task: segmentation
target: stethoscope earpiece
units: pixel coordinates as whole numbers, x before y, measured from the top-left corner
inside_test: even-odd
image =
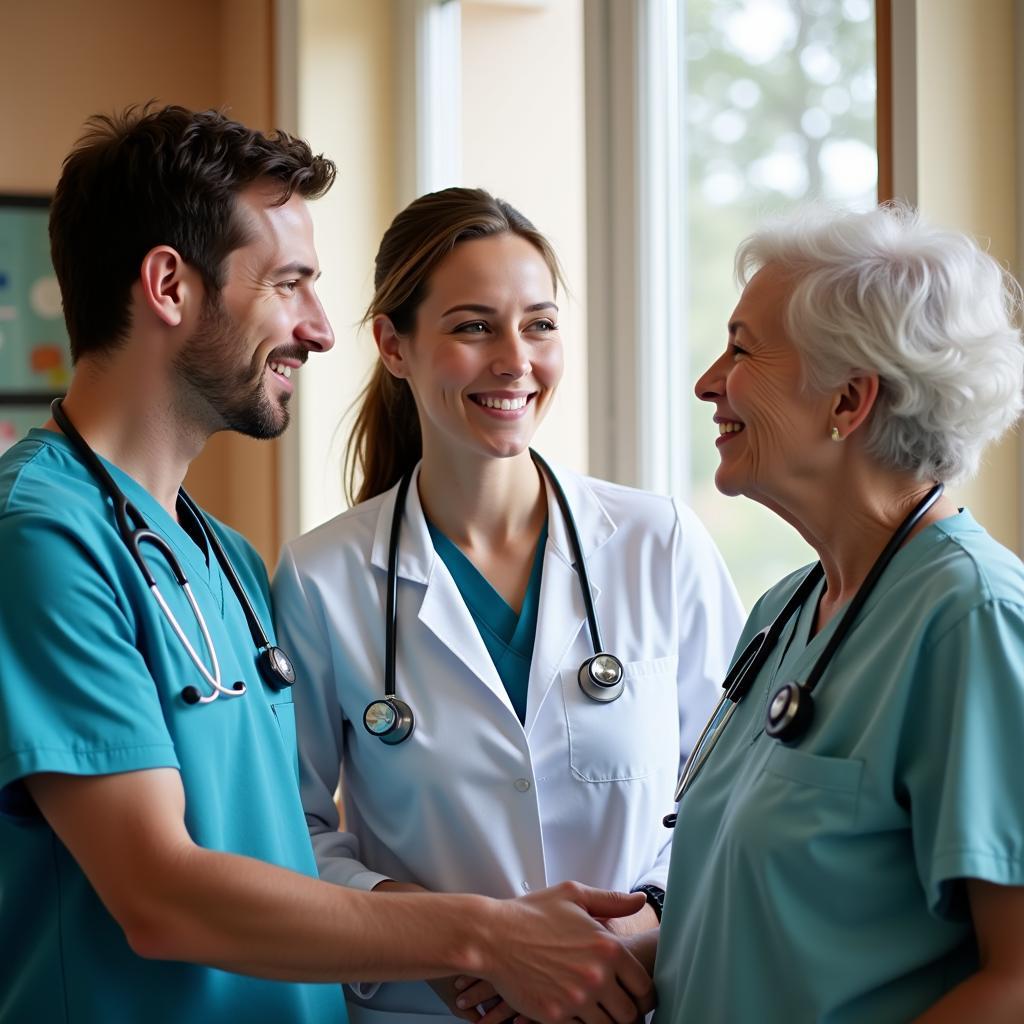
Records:
[[[613,701],[620,697],[624,688],[624,676],[623,667],[618,658],[605,652],[599,652],[584,662],[578,672],[578,681],[580,688],[585,695],[596,702],[605,703]]]
[[[244,681],[238,680],[228,689],[219,685],[204,697],[196,686],[190,685],[183,688],[181,692],[181,696],[185,703],[191,706],[197,704],[210,704],[220,696],[229,697],[243,696],[247,691]]]
[[[411,708],[408,704],[394,696],[389,696],[372,702],[364,710],[363,721],[364,726],[369,733],[389,745],[396,745],[402,742],[412,734],[415,724]]]
[[[765,730],[768,735],[787,744],[798,742],[805,734],[812,721],[814,712],[813,695],[797,682],[789,682],[778,689],[769,703],[766,715]]]

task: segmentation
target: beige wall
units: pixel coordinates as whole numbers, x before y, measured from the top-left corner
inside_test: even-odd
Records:
[[[344,506],[341,485],[342,458],[348,431],[342,417],[357,396],[376,357],[371,335],[357,326],[372,295],[372,263],[380,237],[395,212],[392,16],[391,3],[359,0],[299,0],[299,132],[338,163],[338,181],[329,195],[312,206],[317,247],[323,276],[318,290],[336,334],[335,350],[310,361],[302,371],[298,388],[300,528],[304,531],[338,513]]]
[[[0,192],[53,192],[63,158],[80,133],[85,117],[153,99],[199,109],[227,106],[233,115],[259,128],[271,124],[270,0],[177,0],[172,8],[155,0],[33,0],[29,3],[4,3],[0,39],[0,121],[7,141],[0,148]],[[202,505],[247,533],[266,560],[277,556],[277,520],[275,446],[226,435],[215,438],[186,482]]]
[[[586,242],[583,44],[583,0],[550,0],[545,4],[502,4],[489,0],[463,0],[462,28],[463,130],[463,184],[486,188],[519,208],[552,242],[564,267],[570,292],[560,297],[560,326],[565,345],[566,368],[559,392],[535,441],[538,449],[554,461],[584,472],[588,466],[586,307]]]
[[[965,230],[990,243],[990,252],[1011,269],[1019,267],[1016,240],[1018,171],[1014,142],[1017,129],[1013,0],[986,0],[982,3],[965,3],[961,0],[925,0],[918,2],[917,29],[918,203],[932,221]],[[1001,542],[1021,551],[1019,494],[1021,449],[1016,433],[988,453],[980,476],[955,494]]]

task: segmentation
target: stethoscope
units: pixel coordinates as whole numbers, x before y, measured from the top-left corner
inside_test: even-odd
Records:
[[[414,731],[415,721],[410,705],[396,696],[397,604],[397,567],[400,531],[407,494],[413,475],[411,470],[401,480],[397,491],[390,532],[386,606],[385,665],[385,696],[370,703],[364,711],[363,722],[367,731],[388,745],[396,745],[407,739]],[[563,489],[547,462],[531,448],[530,456],[550,483],[565,524],[584,602],[594,654],[583,662],[577,673],[578,685],[586,696],[599,703],[608,703],[620,698],[624,688],[624,672],[620,659],[604,650],[584,557],[576,524]]]
[[[184,571],[166,540],[147,526],[145,519],[119,488],[105,467],[63,411],[61,399],[55,399],[51,405],[51,415],[94,478],[101,484],[113,502],[118,530],[164,616],[210,689],[204,695],[197,686],[190,685],[182,688],[181,697],[189,705],[210,703],[221,697],[239,697],[247,691],[244,682],[238,680],[229,687],[223,684],[219,659],[205,620]],[[257,665],[261,677],[272,689],[279,690],[290,686],[296,681],[292,662],[280,648],[271,644],[222,546],[199,508],[183,489],[179,489],[178,499],[198,523],[244,613],[254,644],[258,650]],[[203,663],[160,591],[142,553],[143,543],[151,544],[164,556],[196,619],[210,662],[209,668]]]
[[[840,620],[830,640],[815,662],[805,682],[788,681],[777,689],[767,706],[764,729],[769,736],[789,745],[797,743],[806,733],[813,719],[814,707],[812,694],[862,608],[890,562],[913,528],[944,492],[943,483],[937,483],[900,524],[875,562]],[[724,693],[686,760],[673,798],[679,802],[708,758],[739,703],[747,694],[794,615],[798,613],[824,575],[823,565],[819,562],[812,567],[785,606],[772,622],[753,637],[736,660],[723,683]],[[676,825],[677,813],[664,816],[663,824],[670,829]]]

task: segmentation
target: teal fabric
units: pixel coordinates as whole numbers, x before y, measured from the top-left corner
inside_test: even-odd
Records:
[[[180,771],[186,795],[186,824],[193,839],[204,847],[254,857],[315,877],[316,868],[298,794],[292,693],[271,691],[258,678],[254,647],[241,609],[222,572],[139,484],[108,463],[115,480],[153,528],[170,544],[186,571],[217,648],[225,682],[246,681],[246,696],[190,707],[179,697],[182,687],[202,680],[162,615],[116,529],[112,508],[62,436],[36,430],[0,458],[0,710],[0,950],[0,1021],[72,1022],[145,1021],[149,1024],[179,1024],[183,1021],[345,1022],[340,986],[293,984],[252,978],[189,964],[138,958],[69,853],[35,809],[21,780],[37,772],[95,775],[168,767]],[[213,524],[268,634],[272,629],[265,569],[254,551],[237,533]],[[206,654],[198,626],[159,551],[146,546],[147,560],[166,599],[198,652]]]
[[[519,615],[514,611],[462,551],[428,520],[427,524],[435,550],[447,567],[474,620],[520,722],[525,722],[529,676],[536,633],[544,555],[547,539],[547,522],[545,518],[539,538],[524,600]]]
[[[814,693],[815,715],[808,735],[796,746],[784,746],[761,731],[767,702],[779,684],[805,678],[841,616],[811,639],[810,629],[821,586],[790,625],[679,807],[655,979],[659,997],[656,1024],[690,1022],[903,1022],[914,1018],[979,966],[966,898],[965,877],[1016,886],[1024,884],[1024,806],[1020,785],[1020,753],[1024,746],[1024,565],[994,541],[964,512],[927,527],[898,552]],[[802,569],[760,599],[736,650],[778,613],[807,571]]]

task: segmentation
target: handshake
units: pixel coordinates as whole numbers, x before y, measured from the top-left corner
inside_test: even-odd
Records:
[[[453,1015],[476,1024],[497,1024],[515,1017],[518,1024],[531,1020],[554,1024],[576,1020],[591,1024],[632,1024],[654,1008],[655,1000],[651,979],[656,932],[642,932],[646,902],[642,893],[627,894],[595,889],[571,881],[511,901],[474,897],[481,902],[473,916],[470,947],[461,952],[463,973],[429,982]],[[377,890],[411,890],[417,887],[385,882]],[[652,912],[650,926],[657,924]]]

